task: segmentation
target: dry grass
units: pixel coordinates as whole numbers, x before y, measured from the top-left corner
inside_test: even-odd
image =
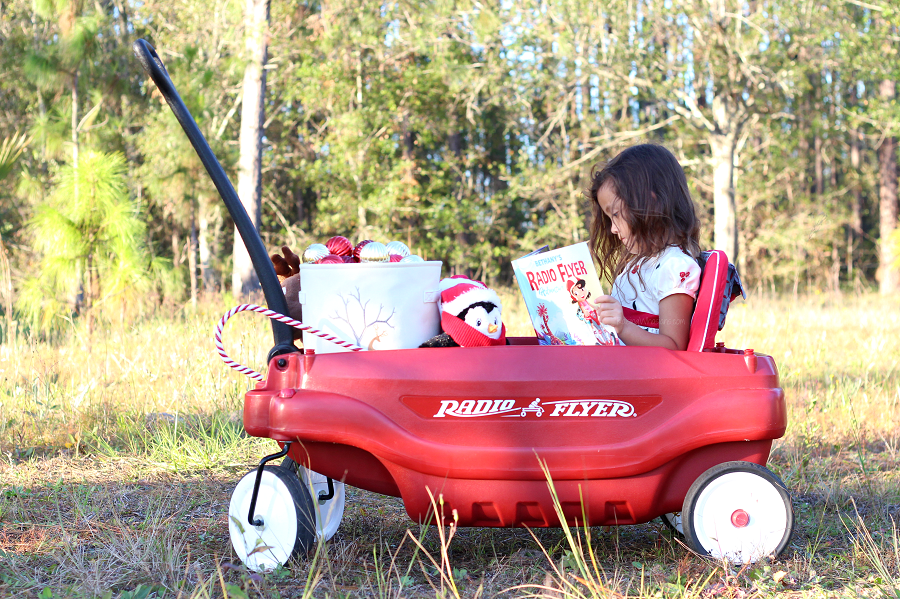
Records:
[[[89,340],[77,329],[64,344],[44,344],[26,340],[0,345],[0,595],[34,597],[301,597],[381,597],[535,595],[549,597],[621,597],[900,596],[900,554],[895,523],[900,509],[900,304],[877,296],[845,297],[812,296],[795,301],[759,298],[733,306],[723,339],[732,347],[750,347],[776,357],[789,402],[791,427],[775,449],[770,464],[794,493],[798,527],[789,551],[777,561],[736,572],[692,555],[659,524],[569,531],[550,530],[456,529],[449,544],[436,530],[412,525],[398,500],[351,489],[342,529],[321,552],[261,577],[243,570],[231,551],[225,516],[231,488],[258,458],[272,449],[272,442],[244,437],[238,415],[248,380],[227,370],[215,356],[210,330],[227,305],[212,301],[200,314],[181,314],[99,333]],[[260,368],[271,338],[267,322],[257,315],[240,315],[228,323],[226,345],[236,360]],[[516,292],[503,293],[510,335],[531,333]]]

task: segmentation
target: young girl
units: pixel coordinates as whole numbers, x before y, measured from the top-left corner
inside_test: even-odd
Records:
[[[591,248],[600,266],[600,277],[616,278],[610,295],[597,297],[593,303],[603,323],[612,326],[626,345],[657,346],[680,350],[686,350],[694,301],[699,285],[700,269],[696,260],[699,255],[699,224],[683,170],[672,153],[659,145],[643,144],[626,149],[593,174],[590,193],[593,216],[591,227]]]

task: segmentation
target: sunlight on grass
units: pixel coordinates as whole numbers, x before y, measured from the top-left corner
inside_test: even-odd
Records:
[[[192,449],[182,441],[193,435],[178,434],[176,423],[184,423],[207,442],[224,443],[223,453],[248,442],[239,440],[240,412],[244,393],[251,387],[251,381],[223,366],[214,349],[212,327],[227,307],[217,302],[196,315],[148,320],[130,329],[113,329],[89,338],[79,332],[67,345],[22,341],[0,347],[0,446],[21,456],[36,450],[59,450],[140,453],[154,446],[150,459],[173,457],[165,448],[177,444],[190,454]],[[266,318],[232,318],[226,331],[226,347],[235,359],[262,368],[272,340]],[[197,467],[207,466],[197,455],[191,458]],[[231,420],[230,428],[221,425]]]
[[[795,303],[787,299],[752,299],[746,303],[738,302],[730,310],[726,327],[720,338],[730,347],[750,347],[775,357],[790,409],[791,434],[813,435],[834,441],[861,433],[873,438],[895,439],[900,424],[900,301],[871,294],[859,297],[846,295],[841,298],[826,296],[811,296]]]

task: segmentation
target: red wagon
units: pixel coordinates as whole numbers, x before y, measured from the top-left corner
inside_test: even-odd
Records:
[[[561,517],[571,524],[602,525],[638,524],[662,516],[698,552],[744,564],[785,550],[794,526],[790,497],[782,481],[765,467],[773,441],[784,434],[787,422],[784,397],[772,357],[715,344],[728,265],[724,253],[713,252],[705,265],[687,352],[652,347],[538,346],[536,338],[511,338],[503,347],[414,349],[324,354],[304,353],[292,345],[290,327],[273,321],[275,345],[269,356],[268,376],[244,397],[244,427],[249,434],[273,439],[283,446],[239,482],[231,498],[230,527],[235,551],[253,569],[271,568],[335,533],[343,512],[343,484],[402,498],[409,516],[420,523],[438,517],[465,526],[559,526]],[[225,175],[177,94],[157,54],[141,39],[133,49],[173,109],[220,192],[248,248],[270,308],[286,315],[285,299],[264,247]],[[283,455],[287,458],[279,467],[265,464]],[[558,499],[556,506],[547,481],[550,475]]]

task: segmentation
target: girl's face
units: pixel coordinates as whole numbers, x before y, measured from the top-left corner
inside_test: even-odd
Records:
[[[636,253],[635,245],[634,241],[631,237],[630,229],[624,217],[627,209],[622,201],[614,192],[613,185],[609,182],[600,187],[597,193],[597,201],[601,209],[611,221],[611,232],[618,237],[628,252],[633,254]]]

